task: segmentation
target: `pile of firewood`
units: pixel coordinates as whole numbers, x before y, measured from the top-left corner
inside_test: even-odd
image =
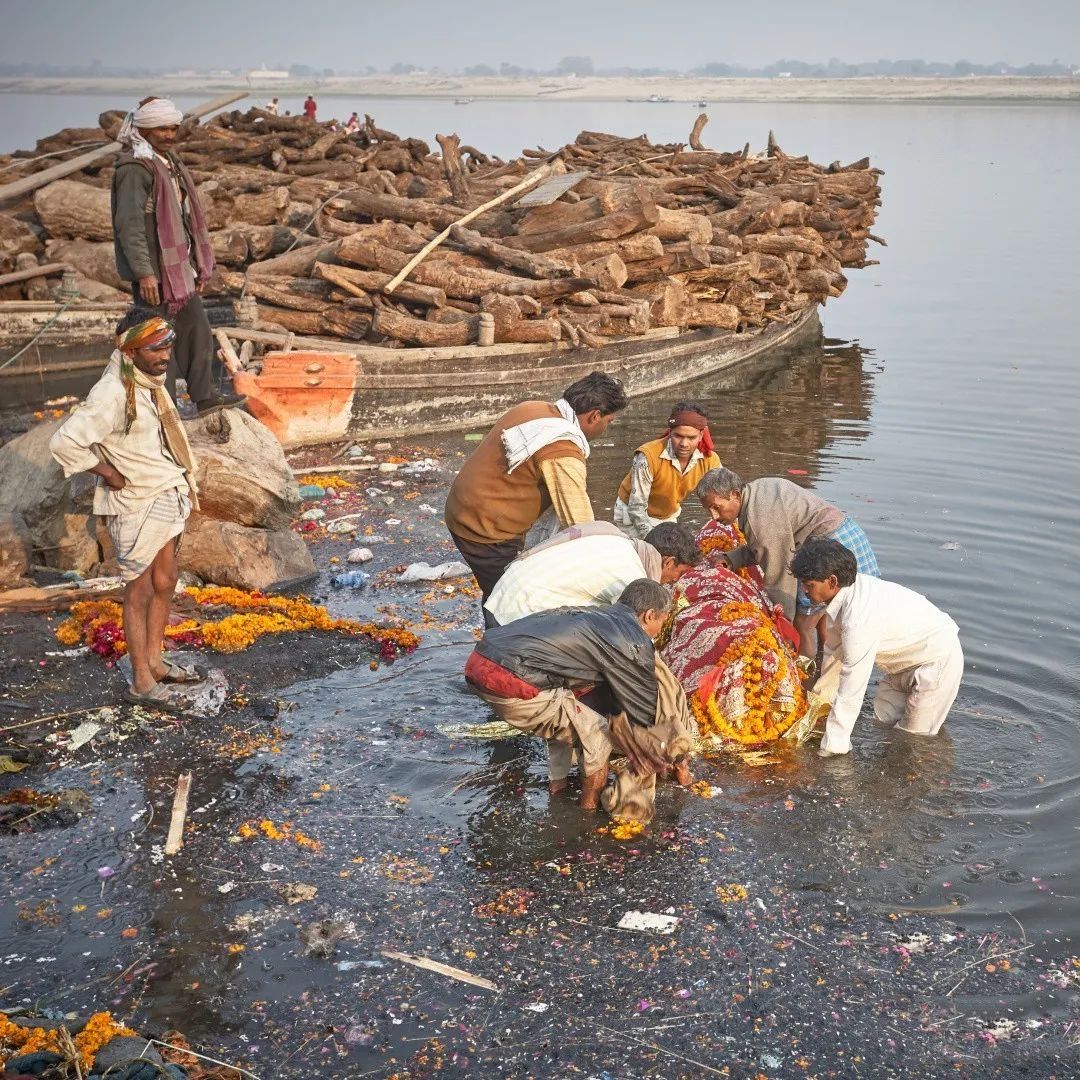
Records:
[[[461,345],[476,342],[493,320],[495,342],[557,342],[591,346],[658,327],[740,329],[761,326],[841,294],[847,283],[843,268],[867,266],[866,248],[880,200],[879,173],[868,161],[822,166],[783,153],[771,136],[766,154],[712,152],[701,146],[702,114],[685,146],[585,131],[560,151],[528,150],[508,163],[461,144],[456,135],[437,136],[441,152],[376,127],[371,118],[353,135],[298,117],[278,117],[255,109],[219,115],[189,131],[177,148],[199,186],[219,267],[210,291],[255,297],[259,325],[305,335],[404,345]],[[120,288],[112,262],[109,199],[111,163],[39,189],[25,204],[0,215],[0,259],[35,257],[72,264],[91,286]],[[36,153],[114,135],[120,114],[105,113],[100,131],[77,129],[42,140]],[[446,229],[449,234],[417,263],[414,257]]]

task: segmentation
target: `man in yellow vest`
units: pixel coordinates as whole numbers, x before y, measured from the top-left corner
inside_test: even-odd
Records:
[[[673,407],[666,430],[660,437],[637,448],[630,471],[620,486],[614,510],[614,522],[632,537],[643,540],[657,524],[678,520],[683,501],[692,493],[700,480],[711,470],[721,466],[721,461],[714,451],[706,416],[702,407],[696,402],[680,402]]]

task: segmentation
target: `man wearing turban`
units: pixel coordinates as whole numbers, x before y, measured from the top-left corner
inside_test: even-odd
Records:
[[[202,681],[202,672],[172,663],[162,654],[163,639],[178,574],[177,553],[189,512],[199,508],[193,455],[182,423],[165,388],[167,366],[176,337],[173,326],[151,310],[133,307],[116,327],[117,346],[100,380],[50,439],[50,451],[67,476],[90,471],[98,477],[92,511],[104,521],[124,585],[123,628],[132,668],[132,683],[125,695],[126,701],[176,712],[164,684]]]
[[[117,267],[120,277],[131,282],[136,302],[155,309],[170,319],[177,334],[165,385],[175,401],[177,377],[183,377],[199,414],[242,404],[244,399],[216,391],[211,367],[214,350],[212,333],[200,296],[215,267],[208,229],[191,175],[172,150],[183,115],[169,99],[148,97],[125,119],[118,137],[126,149],[117,159],[112,182],[112,209]]]
[[[714,451],[707,418],[701,405],[695,402],[679,402],[672,408],[665,431],[657,438],[639,446],[635,452],[631,468],[619,488],[614,509],[614,522],[632,537],[643,539],[660,523],[678,520],[683,502],[707,473],[722,464]]]

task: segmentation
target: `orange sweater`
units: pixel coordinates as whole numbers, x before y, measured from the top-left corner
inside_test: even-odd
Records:
[[[554,404],[542,401],[527,401],[512,408],[496,423],[466,461],[452,485],[446,502],[445,521],[451,533],[473,543],[503,543],[523,536],[552,502],[540,472],[540,464],[547,460],[568,457],[583,463],[586,458],[572,441],[559,441],[548,444],[508,475],[506,456],[501,437],[503,431],[532,420],[559,417],[560,413]]]
[[[694,489],[707,472],[722,465],[719,458],[715,453],[702,456],[685,474],[681,473],[675,463],[660,456],[668,445],[668,438],[660,438],[639,446],[635,453],[642,453],[648,461],[653,478],[648,501],[648,515],[654,519],[666,520],[677,513],[685,499]],[[631,491],[631,476],[629,472],[618,489],[618,498],[627,504]]]

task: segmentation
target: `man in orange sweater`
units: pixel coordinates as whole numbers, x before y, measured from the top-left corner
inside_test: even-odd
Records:
[[[508,565],[523,549],[525,535],[545,510],[552,507],[562,529],[595,519],[586,487],[586,463],[590,441],[605,432],[617,413],[629,403],[619,381],[597,370],[573,383],[556,403],[534,400],[514,406],[499,420],[466,461],[450,489],[444,518],[452,539],[480,585],[483,604]]]

